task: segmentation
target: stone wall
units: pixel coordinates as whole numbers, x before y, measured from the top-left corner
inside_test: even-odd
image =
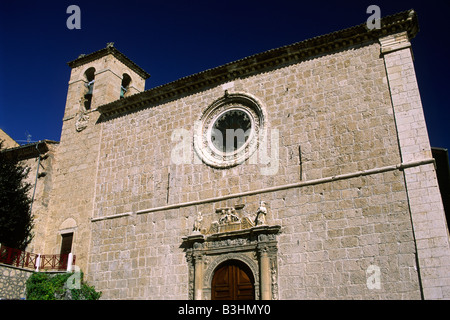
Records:
[[[31,275],[32,275],[33,271],[14,267],[2,264],[0,264],[0,300],[5,299],[25,299],[26,282]]]
[[[367,31],[364,25],[334,34],[257,55],[119,100],[120,80],[127,67],[112,56],[97,56],[73,66],[60,143],[54,161],[48,220],[41,242],[42,252],[59,253],[62,233],[74,232],[72,252],[77,255],[77,264],[105,299],[182,299],[209,296],[214,265],[229,256],[254,262],[252,272],[259,272],[256,261],[265,261],[265,277],[255,274],[255,279],[264,279],[264,296],[282,299],[432,299],[449,298],[448,276],[450,249],[420,98],[414,73],[408,33],[404,32],[383,38],[378,37],[405,29],[414,36],[414,13],[402,18],[400,29],[389,30],[389,18],[383,31]],[[263,142],[250,158],[236,166],[220,168],[203,162],[194,138],[198,128],[205,130],[204,116],[222,101],[235,101],[236,97],[255,103],[258,121],[253,122],[267,133],[267,149]],[[205,254],[200,243],[188,249],[184,240],[191,233],[198,212],[203,213],[201,232],[219,218],[218,209],[239,206],[244,216],[253,217],[263,200],[268,210],[266,221],[269,226],[279,226],[281,232],[271,235],[272,250],[269,260],[255,257],[264,254],[263,238],[254,240],[258,253],[249,248],[237,255],[232,251],[244,248],[246,239],[228,234],[226,240],[209,241],[213,248]],[[95,96],[90,110],[83,109],[84,71],[96,67]],[[194,270],[207,270],[208,280],[202,279],[192,274]],[[143,89],[144,80],[140,78],[138,87]]]
[[[64,120],[59,147],[55,159],[53,185],[48,212],[49,219],[44,231],[45,235],[41,236],[42,251],[54,254],[59,254],[61,249],[62,233],[73,232],[73,239],[72,252],[77,258],[77,265],[84,271],[86,270],[87,252],[91,233],[88,221],[91,215],[92,207],[92,197],[95,187],[95,176],[100,127],[94,125],[99,116],[95,111],[89,113],[88,126],[79,135],[76,129],[76,117]]]
[[[44,252],[45,233],[48,223],[51,219],[48,214],[50,198],[50,195],[53,189],[53,183],[55,160],[55,154],[58,147],[58,144],[51,142],[46,142],[45,146],[49,150],[45,152],[41,151],[41,159],[39,162],[39,153],[36,152],[34,157],[29,157],[23,161],[23,165],[28,166],[30,170],[26,181],[31,184],[32,188],[29,192],[29,196],[31,200],[34,191],[34,197],[32,207],[32,211],[34,224],[33,231],[33,239],[27,247],[27,251],[34,252]],[[38,177],[36,180],[36,175],[38,172]]]
[[[371,176],[275,192],[253,197],[244,197],[184,208],[98,221],[94,223],[93,248],[89,272],[91,280],[107,299],[186,299],[189,286],[187,265],[184,251],[181,247],[181,238],[191,232],[190,218],[198,211],[213,212],[215,208],[244,202],[249,212],[255,211],[256,202],[261,198],[268,202],[269,209],[268,224],[278,223],[283,227],[278,240],[279,299],[420,299],[419,283],[415,258],[415,249],[402,177],[398,171],[392,171]],[[368,270],[372,264],[380,268],[380,289],[367,288]]]
[[[278,237],[278,287],[280,299],[336,299],[343,298],[420,299],[420,294],[413,234],[403,176],[397,168],[401,161],[385,69],[379,44],[371,44],[316,58],[231,82],[173,101],[103,121],[92,225],[92,241],[88,272],[91,281],[106,299],[187,299],[189,285],[188,268],[181,238],[191,232],[196,213],[202,211],[205,226],[218,219],[214,209],[242,204],[247,215],[256,212],[261,200],[266,201],[269,211],[267,223],[281,225],[281,233]],[[279,132],[278,154],[269,165],[245,163],[230,169],[216,169],[199,162],[192,150],[190,163],[174,164],[173,155],[175,143],[172,135],[175,129],[181,128],[192,134],[195,123],[206,108],[224,95],[224,88],[230,93],[238,92],[256,97],[267,115],[266,123],[268,132]],[[371,265],[380,269],[381,288],[369,289],[367,282]],[[273,174],[262,174],[261,167],[273,167]],[[294,183],[301,184],[274,191],[270,189]],[[369,174],[364,171],[387,167],[385,171]]]
[[[176,164],[176,147],[179,142],[172,137],[175,130],[186,130],[188,139],[192,139],[194,125],[204,110],[225,93],[221,86],[168,103],[147,108],[103,123],[93,218],[141,210],[171,204],[216,197],[290,183],[303,179],[310,180],[400,163],[395,127],[383,61],[379,56],[380,46],[375,44],[318,58],[243,79],[237,79],[227,86],[229,92],[240,92],[257,97],[268,116],[266,120],[269,135],[274,131],[279,131],[278,161],[273,160],[274,174],[263,175],[260,167],[270,167],[270,165],[246,163],[226,170],[218,170],[200,163],[194,151],[190,149],[191,163]],[[302,153],[302,177],[300,177],[300,163],[299,146]]]
[[[428,164],[420,167],[406,168],[404,172],[412,219],[414,226],[414,233],[417,244],[418,256],[425,299],[450,299],[450,253],[449,232],[437,179],[435,166]],[[409,41],[405,32],[397,35],[380,39],[391,91],[393,108],[396,120],[402,160],[406,162],[430,158],[432,155],[422,106],[413,63],[413,59]]]
[[[77,264],[84,272],[87,268],[88,252],[91,231],[89,220],[92,216],[93,201],[95,192],[95,180],[97,168],[98,151],[100,147],[101,127],[98,123],[99,114],[96,110],[97,106],[119,99],[122,78],[125,73],[132,77],[133,90],[129,91],[135,93],[143,90],[145,82],[141,77],[111,54],[107,55],[85,65],[76,66],[72,69],[67,96],[66,108],[62,125],[61,140],[55,159],[53,185],[49,209],[47,216],[51,217],[45,225],[45,233],[35,244],[44,252],[59,253],[61,249],[62,233],[73,233],[73,240],[72,251],[77,257]],[[87,91],[86,85],[87,81],[85,73],[88,68],[95,68],[95,79],[92,102],[90,108],[86,111],[84,103],[84,95]]]
[[[408,205],[401,175],[397,170],[358,178],[346,179],[334,182],[280,192],[278,198],[272,204],[272,212],[280,218],[284,227],[283,232],[280,236],[279,263],[280,299],[420,299],[419,282],[416,266],[414,241],[408,211]],[[379,287],[373,288],[366,284],[371,274],[369,266],[379,268]]]

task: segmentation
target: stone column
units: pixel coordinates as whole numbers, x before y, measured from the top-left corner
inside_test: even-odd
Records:
[[[260,276],[260,282],[261,300],[271,300],[271,276],[270,261],[266,246],[262,246],[258,248],[259,250],[259,254]]]
[[[193,257],[194,259],[194,300],[202,300],[203,298],[203,255],[200,253],[195,253]]]

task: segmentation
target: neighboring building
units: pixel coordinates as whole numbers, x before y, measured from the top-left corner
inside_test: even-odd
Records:
[[[5,148],[11,148],[19,146],[19,144],[14,140],[5,132],[1,129],[0,130],[0,141],[4,142],[3,143],[2,147]]]
[[[450,299],[450,254],[448,230],[414,70],[410,41],[419,30],[415,11],[408,11],[381,19],[381,29],[369,30],[364,24],[258,54],[145,91],[145,80],[150,76],[112,45],[69,62],[71,72],[60,144],[51,146],[55,151],[46,218],[41,214],[33,247],[50,254],[69,249],[76,255],[76,263],[105,299],[251,299]]]
[[[31,207],[34,219],[34,226],[32,232],[34,238],[32,242],[28,245],[27,250],[33,252],[42,254],[46,240],[45,235],[45,231],[50,220],[49,209],[50,195],[53,189],[52,183],[53,179],[55,162],[55,155],[59,142],[48,140],[44,140],[37,142],[20,145],[11,139],[15,143],[8,143],[11,147],[6,150],[7,154],[13,159],[21,161],[24,166],[30,168],[26,181],[31,185],[30,197],[33,201]],[[2,135],[0,139],[4,139]]]

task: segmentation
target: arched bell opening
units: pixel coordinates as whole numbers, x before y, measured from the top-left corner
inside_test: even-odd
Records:
[[[125,97],[129,89],[129,87],[131,83],[131,78],[128,74],[124,73],[122,79],[120,94],[120,97],[121,99]]]
[[[85,110],[90,110],[91,106],[92,98],[93,94],[93,90],[95,79],[95,69],[94,67],[90,67],[85,71],[84,75],[86,83],[85,86],[86,88],[84,96],[84,104]]]

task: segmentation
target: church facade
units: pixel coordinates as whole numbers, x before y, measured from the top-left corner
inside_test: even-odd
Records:
[[[450,299],[450,254],[448,229],[415,75],[410,41],[418,31],[417,15],[412,10],[381,19],[381,28],[370,30],[364,24],[258,54],[144,91],[148,74],[112,45],[69,62],[71,72],[60,143],[53,145],[51,187],[45,209],[38,217],[42,224],[31,245],[42,252],[59,253],[68,240],[77,265],[105,299]]]

